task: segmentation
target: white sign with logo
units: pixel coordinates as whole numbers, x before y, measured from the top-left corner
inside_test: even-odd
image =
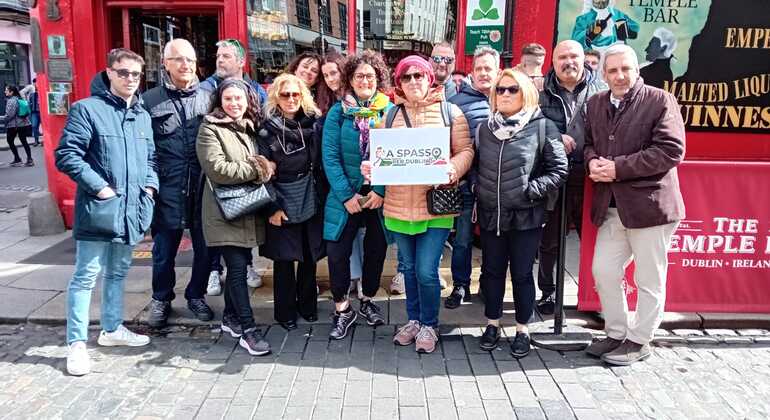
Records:
[[[424,127],[422,128],[404,128],[376,129],[370,131],[370,159],[372,163],[372,185],[441,185],[449,182],[448,169],[450,153],[450,132],[448,127]]]
[[[467,4],[466,22],[466,42],[465,55],[472,55],[477,47],[482,46],[488,46],[502,53],[505,20],[506,0],[469,0]]]

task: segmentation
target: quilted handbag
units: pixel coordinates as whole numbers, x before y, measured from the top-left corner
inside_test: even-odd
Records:
[[[209,181],[213,192],[215,200],[225,220],[232,221],[244,216],[252,214],[256,212],[274,201],[267,187],[263,184],[247,183],[231,185],[218,184],[214,184]]]
[[[432,215],[448,215],[460,213],[462,210],[463,203],[462,196],[458,187],[440,188],[442,187],[435,187],[428,190],[426,194],[427,202],[427,210]]]

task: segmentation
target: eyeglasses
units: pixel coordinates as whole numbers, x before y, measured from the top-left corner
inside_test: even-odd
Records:
[[[517,94],[520,90],[520,86],[516,85],[513,85],[509,86],[499,86],[495,88],[496,94],[498,95],[502,95],[506,92],[508,92],[512,94],[513,95]]]
[[[363,73],[354,73],[353,77],[355,81],[360,82],[364,80],[365,78],[368,82],[372,82],[376,80],[376,74],[372,73],[365,74]]]
[[[113,71],[118,75],[119,78],[126,79],[132,78],[137,80],[141,79],[141,78],[143,74],[141,71],[131,71],[124,69],[111,69],[113,68],[109,69]]]
[[[421,82],[425,76],[422,72],[417,72],[419,73],[402,74],[400,77],[400,82],[403,83],[408,83],[412,80],[419,82]]]
[[[197,59],[181,56],[177,56],[173,57],[167,57],[166,60],[169,60],[174,62],[178,65],[186,64],[191,65],[193,65],[197,63]]]
[[[281,92],[280,91],[279,96],[284,99],[289,99],[289,98],[293,99],[297,99],[301,97],[301,93],[299,92]]]
[[[442,56],[431,56],[432,60],[437,64],[442,62],[442,61],[448,65],[452,64],[455,60],[455,58],[454,57]]]

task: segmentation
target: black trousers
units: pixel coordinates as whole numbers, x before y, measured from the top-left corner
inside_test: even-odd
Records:
[[[26,154],[27,160],[31,160],[31,150],[26,138],[31,133],[31,126],[22,126],[20,127],[11,127],[7,128],[7,143],[14,157],[14,161],[17,162],[21,161],[15,142],[15,138],[18,136],[22,146]]]
[[[236,316],[243,330],[247,330],[256,327],[250,302],[250,298],[248,286],[246,281],[247,277],[247,267],[252,258],[251,248],[231,246],[223,246],[219,248],[224,258],[227,269],[227,275],[225,283],[224,299],[225,303],[224,314]]]
[[[387,244],[383,227],[378,210],[365,209],[357,214],[349,214],[347,222],[338,241],[331,241],[327,242],[328,263],[331,280],[332,295],[335,302],[342,302],[346,300],[351,281],[350,268],[350,260],[353,242],[360,228],[365,227],[363,264],[362,271],[362,289],[364,296],[373,297],[376,293],[380,285],[380,281],[387,250]]]
[[[570,167],[566,197],[559,196],[555,209],[547,213],[547,218],[539,251],[538,287],[544,296],[554,294],[556,285],[554,274],[558,257],[560,218],[561,199],[566,199],[566,213],[568,230],[570,224],[574,223],[579,238],[581,233],[584,182],[585,172],[582,166]]]
[[[533,315],[535,299],[535,286],[532,272],[535,258],[542,233],[542,227],[528,230],[503,232],[498,237],[494,231],[481,230],[482,262],[480,282],[484,292],[485,302],[485,317],[493,320],[502,318],[502,307],[505,290],[506,271],[510,269],[513,291],[516,323],[521,324],[528,324]]]
[[[152,275],[153,299],[161,301],[171,301],[175,299],[174,289],[176,284],[175,259],[184,233],[184,229],[152,229],[154,243],[152,252],[153,256],[153,271]],[[190,280],[185,290],[185,296],[186,300],[204,298],[206,291],[208,277],[210,269],[209,264],[208,250],[201,226],[197,225],[189,229],[190,233],[194,255],[193,265]]]
[[[303,262],[298,262],[295,271],[295,261],[274,261],[273,268],[274,279],[273,283],[274,299],[274,319],[278,322],[296,321],[298,313],[306,318],[310,315],[317,315],[316,263],[310,252],[306,229],[303,229]]]

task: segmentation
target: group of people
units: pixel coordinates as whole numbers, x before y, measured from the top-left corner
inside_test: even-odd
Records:
[[[6,99],[4,122],[6,133],[7,144],[13,156],[13,160],[10,164],[11,167],[34,166],[30,145],[27,140],[28,136],[34,138],[33,146],[41,146],[39,137],[40,113],[39,98],[33,80],[32,84],[20,90],[16,85],[6,85],[4,91]],[[15,142],[18,137],[26,155],[26,161],[22,160]]]
[[[684,211],[675,168],[684,155],[684,128],[675,98],[664,91],[643,85],[635,52],[623,44],[605,50],[601,70],[608,85],[599,84],[600,74],[586,64],[582,46],[573,40],[563,41],[553,49],[553,67],[542,79],[541,91],[535,77],[519,69],[501,69],[499,52],[482,46],[474,54],[470,74],[464,79],[454,77],[455,54],[448,42],[436,45],[429,59],[414,55],[403,58],[391,72],[380,54],[367,50],[354,55],[300,53],[266,91],[243,74],[245,50],[236,39],[218,42],[216,75],[198,83],[195,50],[189,42],[178,38],[165,45],[163,84],[138,96],[143,59],[127,49],[110,51],[106,69],[92,81],[92,96],[73,105],[56,154],[56,165],[77,183],[74,235],[77,242],[76,269],[68,290],[68,372],[79,376],[90,371],[86,348],[89,300],[98,274],[103,273],[100,345],[144,346],[150,339],[122,326],[122,290],[133,247],[151,227],[153,238],[153,293],[148,324],[159,328],[166,324],[174,297],[174,258],[184,230],[190,229],[195,258],[185,296],[189,308],[199,320],[210,321],[215,315],[203,299],[221,257],[227,269],[221,327],[253,356],[271,352],[253,316],[247,279],[254,249],[273,261],[274,320],[288,330],[296,328],[298,316],[312,323],[318,319],[316,263],[327,257],[334,309],[329,339],[343,340],[359,317],[372,327],[386,323],[376,299],[389,242],[398,247],[398,277],[406,296],[407,322],[397,329],[392,342],[427,354],[437,349],[441,284],[438,270],[446,241],[452,242],[452,289],[443,306],[451,310],[471,300],[470,283],[474,224],[480,228],[482,259],[480,283],[487,325],[478,345],[487,351],[496,348],[500,340],[506,277],[509,272],[514,294],[516,334],[510,345],[513,357],[525,357],[530,351],[529,325],[536,309],[553,312],[554,268],[558,246],[559,200],[566,200],[568,219],[580,228],[583,178],[595,183],[590,218],[599,229],[593,268],[606,322],[607,338],[593,343],[586,352],[614,364],[629,364],[649,356],[651,335],[661,320],[665,293],[667,243]],[[448,186],[459,188],[463,206],[458,214],[433,214],[426,199],[432,185],[373,185],[369,145],[372,130],[417,127],[449,127],[450,155],[446,165]],[[243,197],[248,185],[264,187],[273,197],[257,211],[229,218],[222,198]],[[633,257],[636,263],[637,313],[629,320],[624,291],[624,270]],[[533,266],[539,254],[541,299],[537,302]],[[358,289],[355,309],[350,290]]]

